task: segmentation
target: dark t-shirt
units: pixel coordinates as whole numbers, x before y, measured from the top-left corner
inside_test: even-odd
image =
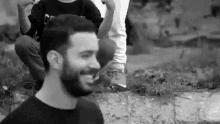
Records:
[[[36,97],[32,96],[24,102],[16,109],[5,118],[0,124],[104,124],[104,120],[101,111],[97,105],[92,102],[88,101],[84,99],[80,99],[78,103],[77,104],[75,109],[69,110],[60,109],[49,106],[38,99]]]
[[[31,23],[31,29],[25,34],[32,37],[36,35],[37,33],[37,36],[41,36],[43,29],[48,20],[53,17],[62,14],[71,14],[80,16],[92,21],[98,29],[103,20],[103,19],[99,10],[91,0],[77,0],[73,2],[69,3],[66,3],[60,2],[57,0],[40,0],[39,2],[35,4],[32,8],[31,13],[29,16],[29,19]]]

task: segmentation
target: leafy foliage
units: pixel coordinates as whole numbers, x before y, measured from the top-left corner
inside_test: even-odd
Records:
[[[1,113],[8,114],[11,110],[12,104],[13,106],[14,93],[18,91],[25,91],[26,95],[30,96],[31,93],[32,95],[35,90],[34,89],[34,85],[31,81],[31,78],[27,68],[18,58],[13,50],[7,50],[8,46],[6,44],[2,43],[0,45],[1,46],[0,53],[0,97],[0,101]],[[31,89],[23,88],[28,85],[29,85],[33,88]]]
[[[217,50],[213,50],[201,49],[200,53],[196,54],[198,55],[193,55],[187,58],[185,58],[186,60],[182,60],[174,62],[170,62],[159,65],[152,68],[141,69],[134,72],[134,73],[130,74],[127,76],[129,88],[134,92],[143,95],[163,96],[169,94],[174,94],[175,92],[192,91],[197,91],[201,89],[215,89],[219,87],[220,85],[220,70],[218,62],[218,52]]]

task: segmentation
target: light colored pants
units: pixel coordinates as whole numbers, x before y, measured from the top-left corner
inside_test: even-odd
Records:
[[[109,32],[109,38],[114,41],[115,41],[116,45],[116,50],[112,62],[115,63],[114,66],[115,68],[124,69],[124,67],[126,63],[127,59],[126,52],[126,37],[127,39],[125,24],[125,20],[127,13],[128,8],[130,0],[113,0],[115,1],[115,5],[116,7],[113,19],[113,23],[111,28]],[[101,1],[102,0],[91,0],[97,7],[100,11],[102,15],[102,17],[105,17],[105,13],[107,8],[106,9],[106,5],[103,5]]]

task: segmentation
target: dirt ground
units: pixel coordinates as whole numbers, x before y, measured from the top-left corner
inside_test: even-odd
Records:
[[[132,72],[140,68],[145,68],[150,67],[148,68],[155,66],[155,65],[165,63],[171,61],[178,60],[182,53],[184,49],[182,48],[175,47],[169,48],[164,48],[154,47],[150,53],[150,54],[131,55],[128,55],[127,62],[127,68],[129,72]],[[129,47],[128,45],[128,52],[131,48],[130,45]]]

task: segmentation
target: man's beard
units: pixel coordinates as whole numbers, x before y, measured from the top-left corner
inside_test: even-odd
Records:
[[[60,79],[62,83],[63,87],[67,92],[69,94],[74,97],[77,97],[86,96],[92,93],[93,93],[93,88],[92,86],[88,86],[87,88],[82,84],[84,83],[80,81],[80,74],[89,74],[97,72],[97,69],[83,70],[79,71],[72,68],[67,60],[64,60],[64,62],[63,69],[61,74]]]

